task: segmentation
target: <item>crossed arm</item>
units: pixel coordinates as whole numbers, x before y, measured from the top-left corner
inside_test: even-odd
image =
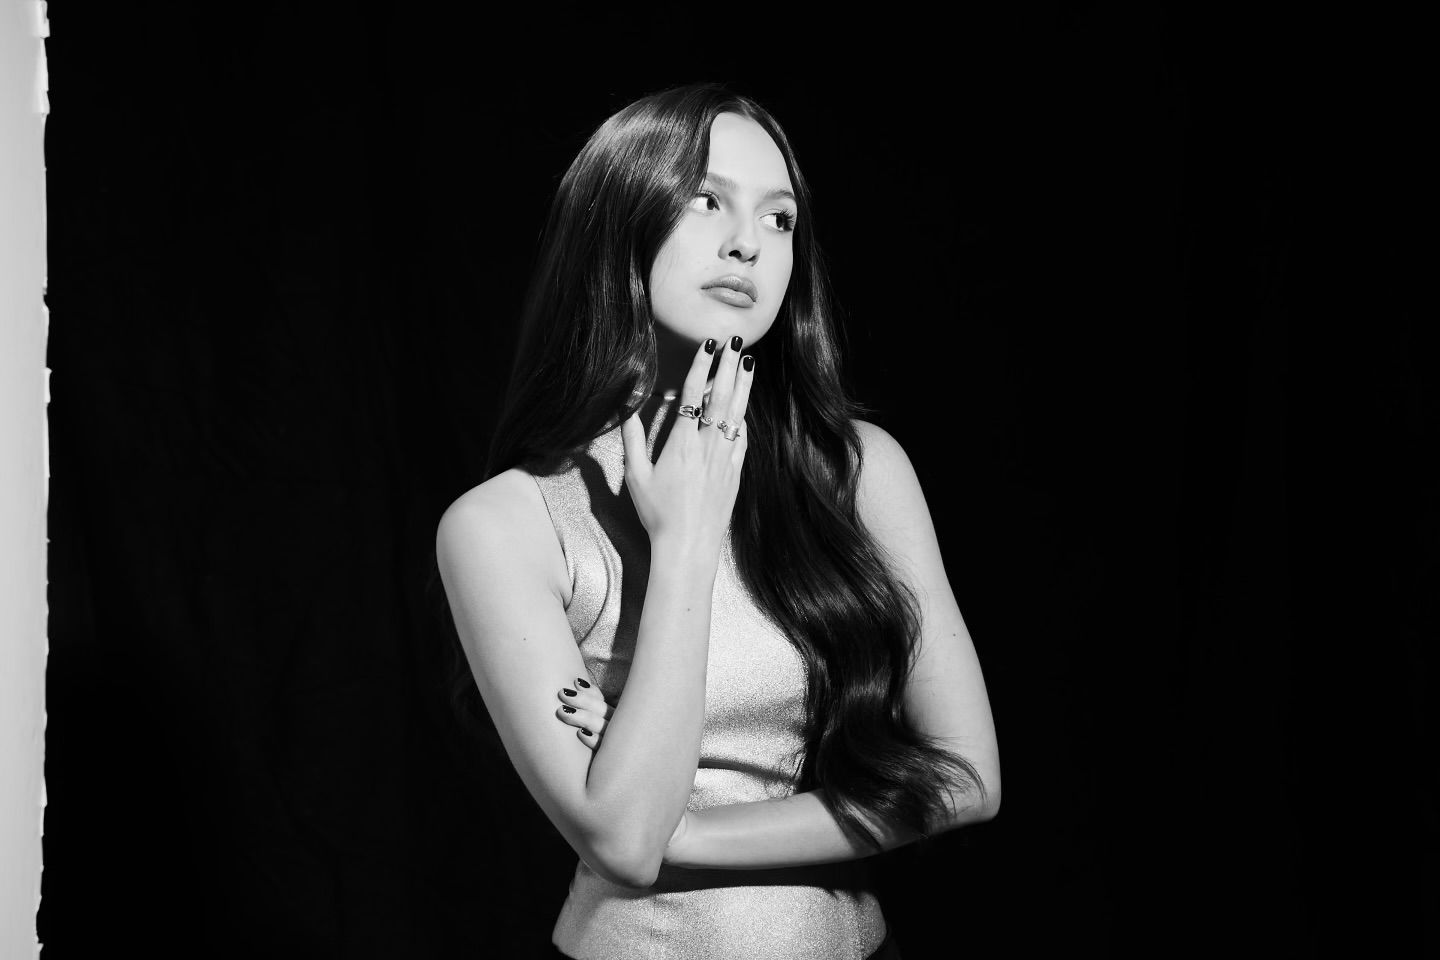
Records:
[[[587,673],[564,612],[565,565],[537,487],[528,475],[512,469],[475,488],[446,510],[437,535],[437,557],[459,636],[484,701],[509,756],[526,787],[572,848],[599,874],[621,885],[641,887],[653,884],[663,852],[688,802],[699,754],[714,565],[680,548],[656,545],[624,705],[614,711],[604,732],[607,748],[597,754],[550,717],[556,678],[582,678]]]
[[[989,819],[998,811],[1001,789],[996,737],[980,666],[945,573],[928,508],[910,462],[896,441],[875,425],[859,423],[866,455],[858,494],[862,518],[915,591],[921,605],[922,627],[916,666],[907,691],[905,710],[917,727],[972,761],[985,786],[984,796],[951,796],[949,829]],[[665,863],[688,868],[775,868],[855,859],[875,852],[842,830],[826,802],[824,791],[809,791],[784,798],[736,804],[684,813],[664,853]],[[613,712],[596,690],[572,682],[560,691],[556,716],[579,732],[580,741],[593,749],[609,733],[607,717]],[[885,850],[917,840],[919,835],[897,824],[873,823]]]
[[[715,559],[710,550],[695,550],[683,539],[653,538],[650,577],[623,703],[605,707],[589,738],[552,717],[579,718],[556,708],[556,691],[563,686],[581,693],[586,671],[563,610],[569,578],[539,490],[528,476],[517,470],[499,475],[457,500],[442,519],[437,534],[437,557],[463,648],[508,755],[533,797],[577,853],[598,873],[623,886],[651,886],[663,861],[683,867],[765,868],[850,860],[873,853],[843,832],[818,791],[694,812],[686,810],[699,757]],[[969,759],[987,788],[984,797],[952,795],[950,828],[992,817],[999,806],[1000,780],[995,732],[978,660],[947,580],[929,513],[912,467],[900,446],[880,428],[859,423],[865,450],[858,499],[862,519],[917,594],[923,619],[916,660],[904,706],[916,727]],[[886,849],[913,841],[918,836],[894,824],[875,823]],[[605,749],[592,749],[602,735]]]

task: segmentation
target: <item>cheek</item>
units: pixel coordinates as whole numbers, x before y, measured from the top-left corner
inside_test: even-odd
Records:
[[[687,224],[682,222],[660,248],[650,271],[650,287],[652,302],[657,304],[664,300],[673,299],[680,295],[689,261],[693,260],[695,243],[692,234],[694,230],[687,230]]]
[[[673,298],[678,266],[674,248],[667,243],[658,253],[650,271],[649,287],[652,304],[656,309],[661,309],[666,302]]]
[[[774,273],[774,283],[782,292],[788,290],[793,271],[793,251],[786,249],[783,256],[775,258],[773,263]]]

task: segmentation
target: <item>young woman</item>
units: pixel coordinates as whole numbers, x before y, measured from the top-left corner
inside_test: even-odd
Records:
[[[647,96],[608,119],[587,142],[558,187],[528,298],[510,398],[492,446],[491,477],[450,505],[437,528],[437,561],[456,628],[473,676],[509,757],[534,798],[581,858],[552,938],[560,954],[580,960],[646,958],[851,958],[899,956],[859,860],[921,837],[993,817],[1001,797],[997,745],[980,666],[946,577],[926,503],[904,451],[846,398],[807,188],[782,129],[759,104],[710,84]]]

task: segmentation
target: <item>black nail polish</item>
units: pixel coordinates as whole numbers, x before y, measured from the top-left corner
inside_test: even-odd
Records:
[[[573,689],[569,688],[562,688],[562,693],[567,696],[573,697],[577,696],[577,691]]]
[[[590,683],[582,678],[577,678],[576,683],[581,687],[587,689],[591,687]]]
[[[716,341],[712,338],[707,338],[704,345],[704,349],[707,354],[713,354],[716,347]]]
[[[587,728],[581,728],[581,733],[586,736],[593,736],[592,732]]]
[[[753,355],[744,356],[741,361],[743,369],[747,372],[753,370],[755,360],[754,359]]]
[[[731,349],[737,352],[741,349],[743,341],[740,336],[736,335],[731,338],[730,345]]]
[[[567,705],[563,705],[561,709],[563,713],[569,714],[573,714],[577,712],[575,708],[571,706]]]

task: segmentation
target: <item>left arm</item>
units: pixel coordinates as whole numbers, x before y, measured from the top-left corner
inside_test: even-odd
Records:
[[[913,467],[900,445],[882,428],[857,420],[864,452],[857,504],[863,522],[893,562],[896,574],[911,586],[919,603],[921,626],[914,668],[906,688],[904,710],[917,729],[972,762],[984,785],[984,796],[950,794],[950,818],[939,827],[946,830],[992,818],[998,810],[1001,791],[996,734],[980,665],[945,572],[931,517]],[[666,851],[665,863],[688,868],[771,868],[853,860],[876,852],[843,831],[827,805],[823,789],[776,799],[734,804],[685,813]],[[897,823],[872,822],[885,851],[913,842],[921,835]]]

